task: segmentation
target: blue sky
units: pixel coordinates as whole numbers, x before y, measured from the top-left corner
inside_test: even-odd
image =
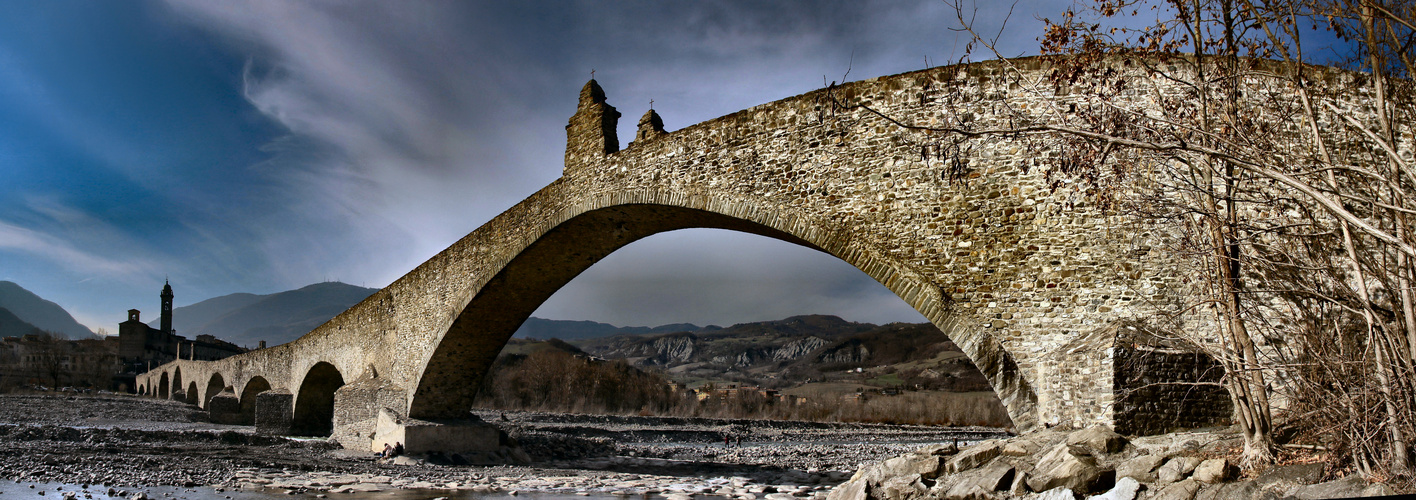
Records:
[[[639,117],[652,100],[670,130],[817,88],[850,70],[850,80],[909,71],[959,58],[962,48],[952,9],[940,1],[772,3],[602,2],[237,2],[233,1],[99,2],[0,2],[0,276],[62,305],[88,326],[114,331],[129,307],[155,313],[163,278],[171,278],[179,306],[233,292],[272,293],[328,279],[381,288],[556,177],[561,172],[565,123],[591,70],[625,117]],[[543,305],[537,316],[640,325],[680,322],[728,324],[808,313],[835,313],[853,321],[923,321],[909,307],[860,272],[826,255],[753,236],[698,230],[663,234],[631,245],[590,270]],[[1062,11],[1068,1],[1019,2],[1003,47],[1010,54],[1033,54],[1039,17]],[[995,28],[1006,11],[981,5],[979,24]],[[622,119],[620,137],[632,137],[633,119]]]

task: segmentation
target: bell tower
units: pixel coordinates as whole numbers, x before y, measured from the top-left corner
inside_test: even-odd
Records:
[[[169,282],[165,281],[161,294],[161,313],[160,328],[163,333],[169,335],[173,334],[172,323],[173,292]]]

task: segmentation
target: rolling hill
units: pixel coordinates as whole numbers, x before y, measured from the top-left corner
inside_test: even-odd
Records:
[[[241,293],[217,297],[173,309],[173,322],[178,334],[192,338],[202,333],[242,346],[254,346],[262,339],[272,346],[289,342],[307,333],[377,291],[377,289],[360,287],[338,282],[325,282],[307,286],[299,289],[265,295]],[[159,320],[154,320],[151,324],[155,327]]]
[[[56,303],[46,300],[10,281],[0,281],[0,307],[8,310],[19,319],[43,330],[60,334],[73,339],[91,338],[95,335],[90,329],[79,323],[64,309]]]

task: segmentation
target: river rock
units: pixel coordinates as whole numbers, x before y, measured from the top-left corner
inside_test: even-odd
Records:
[[[827,497],[828,500],[870,500],[867,491],[868,486],[866,481],[861,481],[853,480],[839,485],[831,490]]]
[[[1127,439],[1116,433],[1109,427],[1102,425],[1098,425],[1070,433],[1066,439],[1067,444],[1074,454],[1087,454],[1102,455],[1114,453],[1121,451],[1127,443]]]
[[[1034,497],[1034,500],[1076,500],[1076,496],[1074,495],[1073,491],[1065,487],[1058,487],[1041,493]]]
[[[1325,463],[1314,463],[1272,467],[1259,475],[1254,481],[1259,488],[1272,490],[1284,496],[1290,490],[1299,486],[1309,485],[1318,482],[1325,468]]]
[[[910,500],[922,497],[928,493],[928,488],[923,485],[920,474],[911,474],[907,475],[892,477],[884,481],[874,492],[874,497],[886,500]]]
[[[1157,472],[1158,480],[1162,483],[1171,483],[1183,479],[1191,473],[1201,462],[1201,458],[1190,456],[1170,458]]]
[[[1187,479],[1171,484],[1160,490],[1154,496],[1148,497],[1152,500],[1193,500],[1203,484],[1193,478]]]
[[[957,477],[957,481],[944,495],[945,500],[965,500],[990,499],[998,496],[995,492],[1008,489],[1012,485],[1015,474],[1015,467],[1001,460],[996,460],[988,465]]]
[[[1224,458],[1203,460],[1195,469],[1192,476],[1196,480],[1206,483],[1216,483],[1228,480],[1232,478],[1237,474],[1238,470]]]
[[[887,460],[881,466],[881,473],[886,477],[917,474],[926,479],[933,479],[939,476],[942,463],[941,456],[920,456],[913,454],[909,454]]]
[[[1138,494],[1142,485],[1135,479],[1131,477],[1123,477],[1117,481],[1115,486],[1110,490],[1100,495],[1092,497],[1088,500],[1134,500]]]
[[[1089,455],[1080,457],[1071,453],[1066,444],[1060,444],[1041,461],[1028,481],[1028,486],[1034,491],[1045,491],[1060,487],[1065,487],[1078,494],[1086,494],[1092,492],[1102,478],[1104,471],[1097,467],[1095,460]]]
[[[1118,465],[1116,471],[1116,476],[1119,478],[1129,477],[1143,483],[1151,483],[1156,482],[1158,478],[1156,470],[1165,460],[1164,455],[1141,455],[1125,461]]]
[[[995,439],[982,442],[971,447],[964,449],[946,463],[946,471],[951,474],[976,468],[996,458],[1001,452],[1004,441]]]
[[[1289,496],[1295,497],[1301,500],[1312,500],[1334,498],[1348,498],[1362,496],[1363,490],[1367,487],[1367,483],[1359,477],[1353,475],[1344,478],[1328,482],[1298,487],[1289,492]]]

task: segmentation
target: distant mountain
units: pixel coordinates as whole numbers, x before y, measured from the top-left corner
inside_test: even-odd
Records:
[[[654,327],[618,327],[610,324],[587,321],[553,320],[531,317],[526,320],[513,336],[517,338],[540,339],[548,339],[555,338],[567,341],[623,335],[635,335],[720,329],[715,326],[701,327],[686,323],[671,324]]]
[[[85,326],[80,324],[65,310],[55,303],[42,298],[12,282],[0,280],[0,306],[8,310],[17,318],[44,330],[61,334],[76,339],[93,337],[94,333]]]
[[[809,383],[843,382],[859,386],[907,386],[956,391],[989,390],[985,379],[952,341],[934,325],[897,323],[882,325],[849,322],[835,316],[807,315],[772,321],[739,324],[717,330],[643,335],[625,335],[572,341],[575,346],[596,357],[624,360],[638,366],[662,369],[672,379],[692,385],[706,382],[743,384],[787,389]]]
[[[20,319],[7,309],[0,308],[0,337],[15,337],[40,332],[41,330],[31,324]]]
[[[256,346],[262,339],[272,346],[289,342],[305,334],[379,290],[334,282],[325,282],[311,285],[295,290],[266,295],[241,293],[222,296],[174,309],[173,322],[178,334],[191,338],[204,333],[241,346]],[[161,319],[154,319],[153,326]]]

